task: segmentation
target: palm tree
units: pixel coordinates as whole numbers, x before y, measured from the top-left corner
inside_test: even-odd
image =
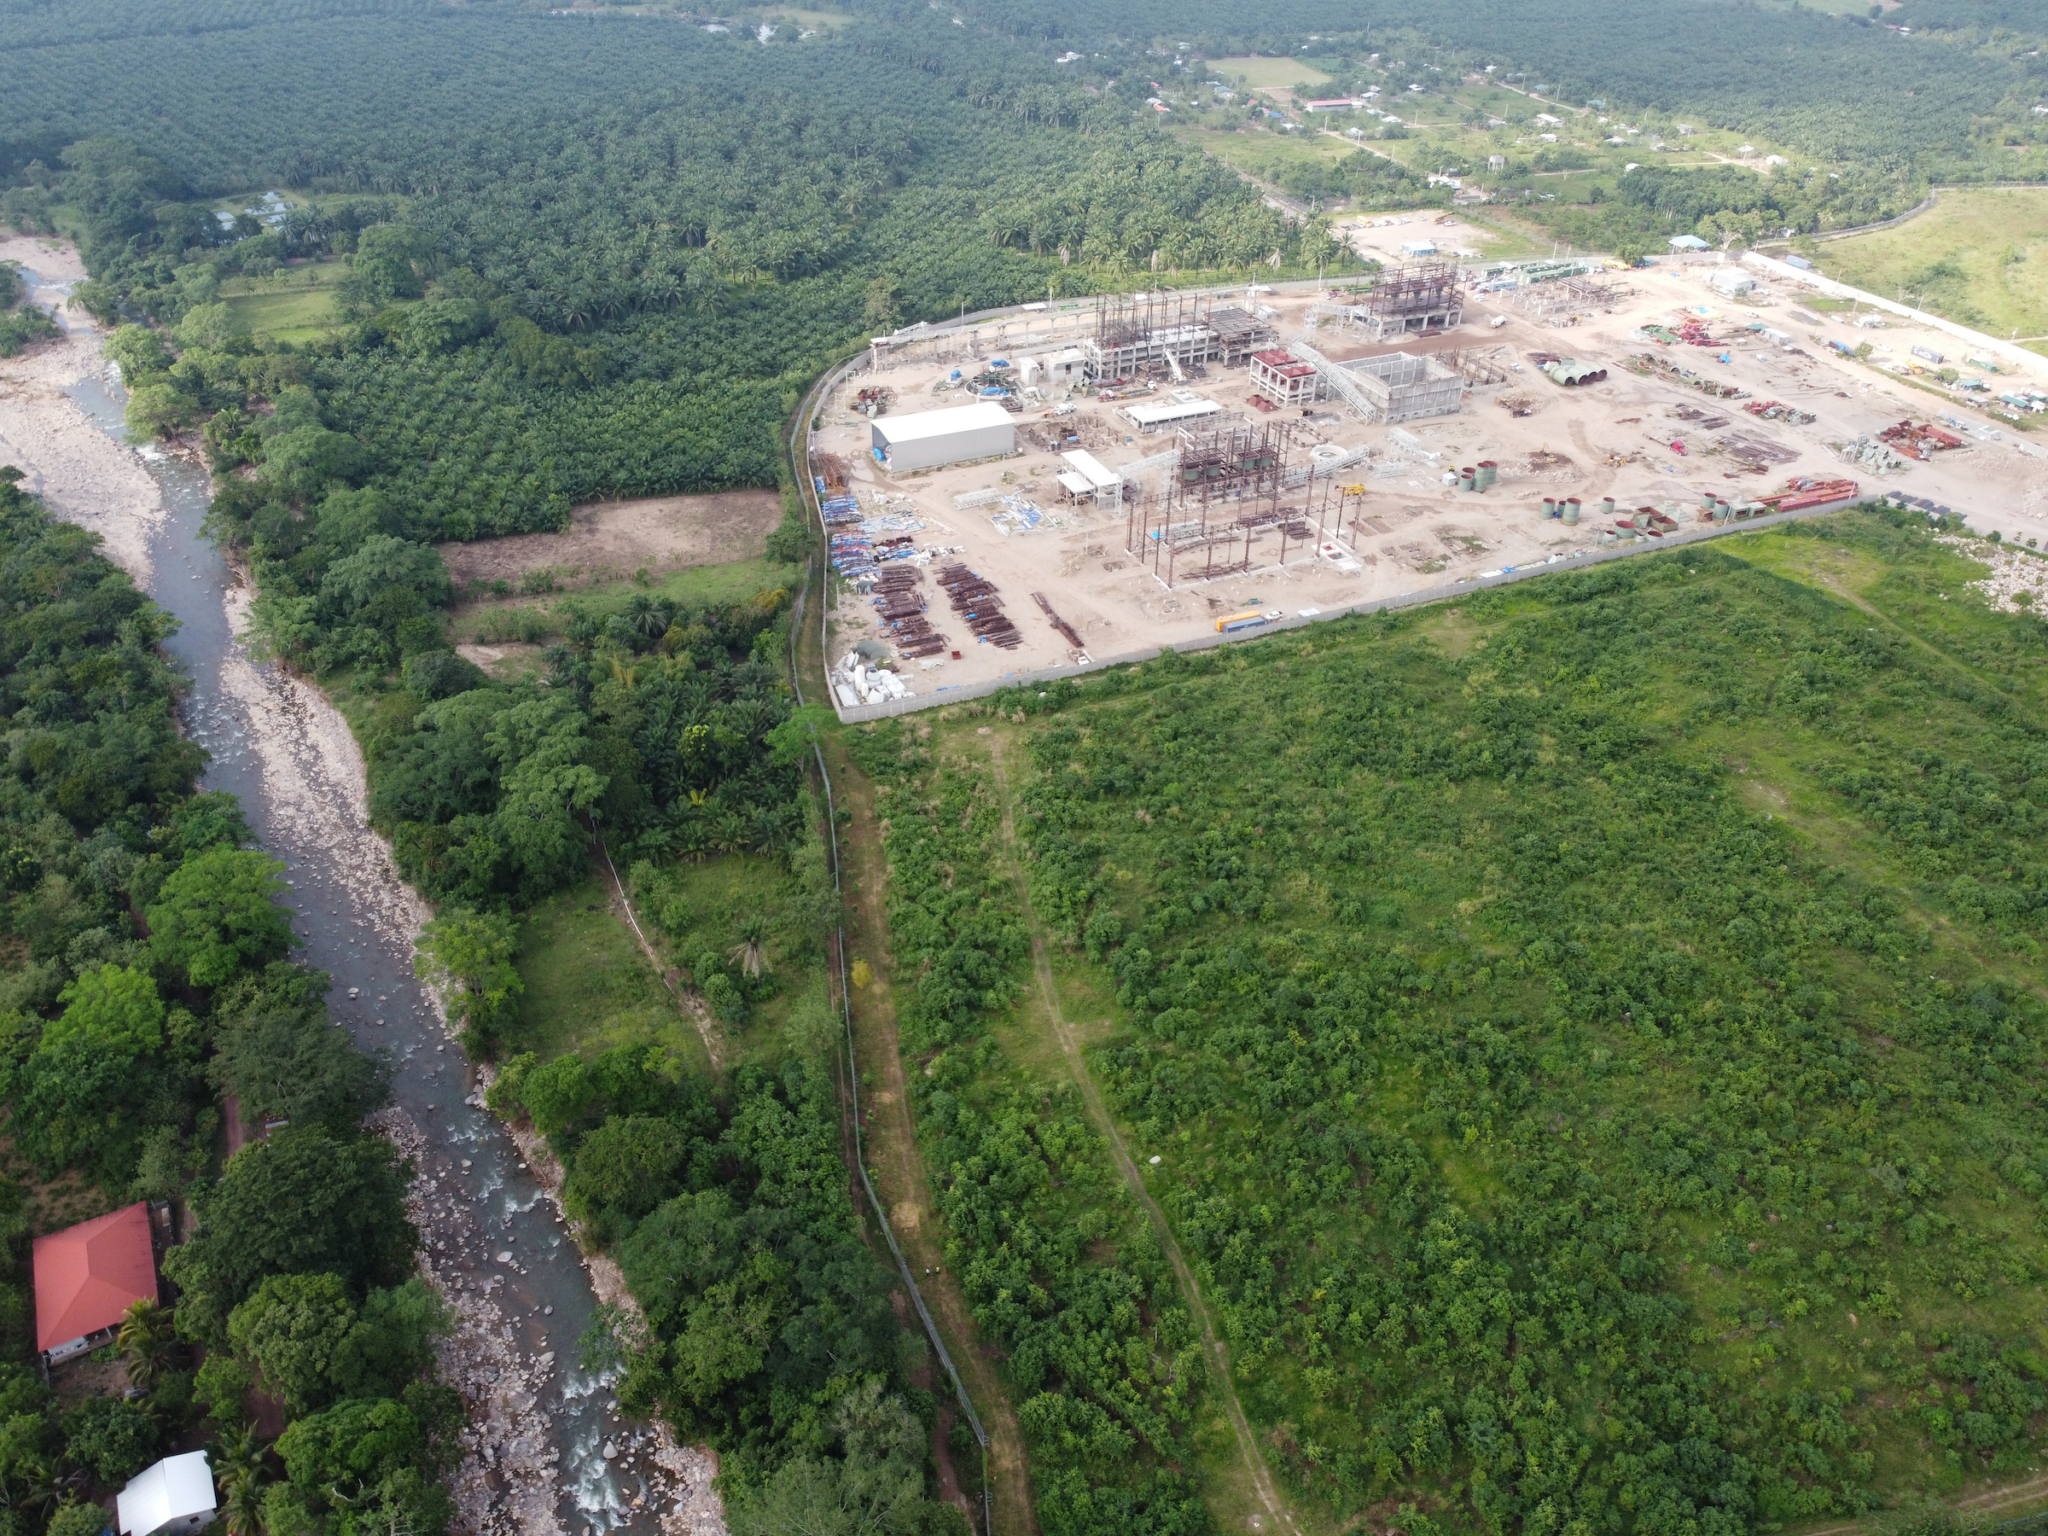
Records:
[[[218,1438],[216,1473],[225,1492],[224,1512],[228,1536],[264,1536],[263,1495],[268,1448],[252,1422],[223,1429]]]
[[[711,845],[715,852],[730,854],[741,852],[747,847],[750,829],[746,818],[736,811],[725,811],[714,817],[711,826]]]
[[[738,929],[740,941],[728,950],[728,958],[751,978],[756,978],[770,968],[765,958],[761,940],[766,927],[760,917],[748,917],[741,922]]]
[[[117,1335],[117,1346],[126,1364],[129,1384],[145,1392],[152,1389],[167,1363],[174,1340],[171,1311],[144,1297],[132,1303],[125,1314]]]

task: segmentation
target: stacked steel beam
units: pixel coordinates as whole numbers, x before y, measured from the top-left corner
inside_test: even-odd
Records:
[[[950,562],[937,573],[937,584],[947,592],[952,607],[979,641],[1012,650],[1021,644],[1022,637],[1013,621],[1004,613],[994,585],[964,565]]]

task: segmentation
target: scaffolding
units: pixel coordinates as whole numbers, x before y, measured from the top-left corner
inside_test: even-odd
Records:
[[[1396,352],[1362,359],[1341,366],[1340,371],[1351,374],[1361,392],[1371,401],[1376,413],[1366,419],[1393,424],[1413,419],[1457,414],[1462,406],[1466,382],[1460,372],[1430,355]]]
[[[1336,397],[1349,405],[1367,423],[1395,423],[1416,418],[1456,414],[1461,409],[1465,384],[1462,373],[1431,356],[1398,351],[1342,363],[1333,362],[1302,337],[1289,342],[1288,353],[1314,375],[1305,382],[1299,398],[1309,400]],[[1277,377],[1280,369],[1266,364],[1263,371]]]
[[[1232,366],[1275,340],[1271,324],[1235,305],[1215,305],[1205,296],[1155,290],[1137,294],[1105,295],[1097,299],[1094,334],[1079,341],[1089,382],[1098,384],[1163,375],[1184,383],[1188,371],[1215,360]]]

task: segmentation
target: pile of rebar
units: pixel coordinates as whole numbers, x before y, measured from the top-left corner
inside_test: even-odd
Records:
[[[933,627],[926,614],[926,600],[920,589],[920,573],[912,567],[896,565],[883,569],[877,577],[872,598],[884,629],[890,633],[902,659],[914,659],[935,655],[947,648],[947,637]]]
[[[951,606],[979,640],[1009,649],[1022,645],[1022,637],[1013,621],[1004,613],[994,585],[964,565],[950,563],[940,568],[936,578],[938,585],[947,592]]]

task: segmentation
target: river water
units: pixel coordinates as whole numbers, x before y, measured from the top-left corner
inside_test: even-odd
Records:
[[[168,647],[191,679],[180,713],[187,733],[210,753],[204,784],[237,794],[262,844],[286,863],[301,959],[331,976],[330,1015],[368,1050],[388,1052],[394,1067],[394,1098],[381,1126],[415,1161],[413,1216],[422,1233],[422,1268],[456,1310],[459,1326],[443,1352],[443,1372],[471,1406],[464,1464],[451,1480],[461,1529],[483,1536],[587,1536],[613,1531],[719,1536],[722,1531],[707,1455],[674,1445],[664,1430],[622,1418],[607,1380],[580,1369],[578,1343],[598,1307],[592,1279],[553,1199],[502,1125],[482,1108],[480,1090],[425,986],[412,975],[413,939],[427,913],[366,824],[362,761],[342,719],[313,687],[251,659],[236,633],[246,625],[247,592],[202,528],[210,497],[207,472],[190,460],[140,449],[162,505],[149,530],[148,584],[152,597],[181,622]],[[112,366],[68,384],[63,391],[125,454],[122,393]],[[33,296],[54,308],[65,291],[30,274]],[[613,1293],[617,1273],[601,1264]]]

